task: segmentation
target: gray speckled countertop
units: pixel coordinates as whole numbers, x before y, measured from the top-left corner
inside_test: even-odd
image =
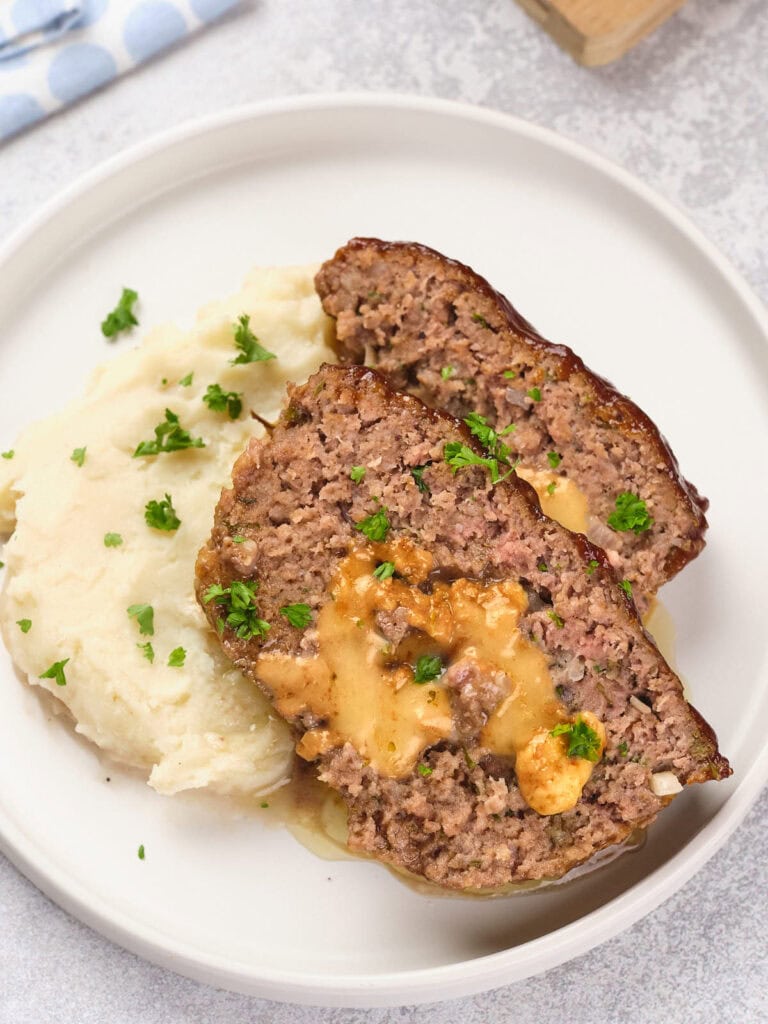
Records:
[[[4,237],[54,193],[100,161],[143,138],[186,119],[245,102],[304,92],[385,89],[459,99],[510,112],[551,128],[609,156],[682,207],[735,264],[764,300],[768,295],[768,115],[768,9],[763,0],[690,0],[670,22],[616,65],[590,72],[576,66],[509,0],[391,0],[387,5],[341,0],[257,0],[200,37],[0,149],[0,239]],[[119,949],[59,910],[0,857],[0,1023],[24,1024],[58,1023],[171,1024],[190,1021],[271,1022],[278,1024],[415,1021],[430,1024],[491,1022],[595,1024],[757,1023],[768,1020],[768,792],[764,794],[741,828],[694,879],[650,916],[607,944],[547,974],[471,999],[426,1007],[385,1010],[318,1010],[271,1003],[214,990],[151,965]]]

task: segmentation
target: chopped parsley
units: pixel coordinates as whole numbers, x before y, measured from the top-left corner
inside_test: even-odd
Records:
[[[355,484],[359,484],[364,478],[366,474],[366,466],[352,466],[349,474],[350,478]]]
[[[216,383],[208,386],[205,394],[202,399],[211,411],[222,412],[227,412],[230,419],[235,420],[240,416],[242,409],[242,393],[231,391],[225,391]]]
[[[260,808],[265,809],[269,808],[269,803],[265,801],[260,803]]]
[[[422,655],[417,659],[414,670],[414,682],[420,684],[432,681],[440,676],[444,669],[442,661],[438,656]]]
[[[537,564],[537,569],[542,572],[547,572],[549,571],[548,566],[545,561],[542,561]]]
[[[4,561],[0,561],[0,569],[4,568],[5,566],[5,565]]]
[[[487,321],[481,314],[477,313],[473,313],[471,317],[472,321],[479,324],[487,329],[491,329],[490,325]]]
[[[143,655],[150,663],[154,663],[155,653],[152,645],[149,641],[145,643],[137,643],[136,646],[141,650]]]
[[[293,626],[299,629],[303,629],[310,625],[312,618],[312,612],[310,606],[304,603],[294,603],[280,608],[279,613]]]
[[[618,751],[619,755],[623,757],[627,755],[629,750],[627,742],[622,742],[618,747]]]
[[[451,365],[446,365],[440,370],[441,378],[445,381],[449,380],[453,376],[454,372],[454,367]]]
[[[428,463],[410,468],[410,472],[420,492],[430,494],[431,492],[429,486],[423,481],[423,475],[426,468],[432,464],[429,461]]]
[[[531,401],[537,402],[541,401],[541,392],[538,386],[534,386],[526,392],[527,396],[533,400]]]
[[[546,491],[550,496],[554,495],[555,491],[557,487],[557,482],[553,481],[546,486]]]
[[[600,757],[600,738],[597,732],[590,727],[579,714],[573,723],[560,723],[550,731],[550,736],[558,736],[563,735],[568,737],[567,757],[579,757],[592,762],[597,762]]]
[[[180,426],[179,417],[169,409],[165,409],[165,421],[154,428],[155,440],[140,442],[132,457],[151,456],[191,448],[205,448],[205,442],[200,438],[192,438],[190,434]]]
[[[553,610],[548,610],[548,616],[553,622],[558,629],[562,629],[565,623],[561,616]]]
[[[507,461],[509,453],[509,448],[501,442],[501,438],[515,431],[516,425],[511,423],[499,433],[489,426],[486,417],[473,412],[464,418],[464,423],[469,427],[470,431],[481,443],[489,455],[503,462]]]
[[[653,519],[649,516],[645,502],[632,492],[622,492],[617,497],[615,503],[615,510],[608,518],[607,522],[610,527],[619,532],[626,532],[630,530],[637,535],[648,530],[653,523]]]
[[[276,359],[275,355],[264,348],[250,328],[250,316],[245,314],[238,317],[238,324],[233,325],[235,346],[240,352],[230,363],[234,365],[265,361]]]
[[[560,464],[562,460],[562,456],[558,453],[554,451],[547,452],[547,457],[549,464],[552,468],[557,468]]]
[[[78,467],[82,467],[85,460],[87,448],[85,446],[80,448],[75,448],[71,454],[70,458]]]
[[[183,387],[190,387],[193,381],[194,373],[195,372],[191,372],[179,380],[179,385]]]
[[[382,505],[377,511],[366,517],[355,525],[355,529],[361,532],[371,541],[377,542],[384,541],[390,528],[390,523],[387,516],[387,509]]]
[[[133,604],[126,609],[129,617],[136,619],[139,629],[140,635],[154,635],[154,611],[152,606],[148,604]]]
[[[390,561],[385,561],[380,563],[373,572],[374,577],[380,580],[384,580],[393,576],[395,572],[395,564]]]
[[[121,296],[114,310],[107,315],[101,325],[102,334],[107,338],[112,338],[119,333],[139,324],[132,307],[138,298],[138,292],[129,288],[123,288]]]
[[[171,495],[166,493],[163,500],[150,500],[145,507],[144,517],[148,526],[161,531],[172,532],[180,527],[181,521],[178,517],[172,503]]]
[[[459,442],[452,442],[444,445],[444,459],[451,468],[454,474],[460,469],[473,465],[485,467],[489,471],[492,484],[496,484],[513,473],[517,464],[517,460],[505,474],[501,475],[499,471],[499,460],[495,457],[481,457],[469,447]]]
[[[503,372],[503,377],[506,379],[514,379],[517,375],[516,371],[510,369]]]
[[[143,844],[141,844],[138,848],[138,859],[143,860],[145,860],[145,848]]]
[[[630,581],[626,579],[624,579],[619,582],[619,585],[621,588],[629,598],[632,598],[632,585]]]
[[[16,621],[16,623],[24,634],[28,633],[31,628],[32,624],[32,620],[25,618]]]
[[[419,763],[417,767],[418,773],[423,777],[428,777],[433,773],[433,769],[424,763]]]
[[[181,645],[172,650],[169,656],[167,663],[169,667],[181,667],[184,665],[186,657],[186,651]]]
[[[499,432],[490,427],[485,417],[474,411],[463,419],[470,431],[480,442],[486,450],[486,457],[479,456],[468,446],[455,441],[444,446],[444,458],[454,473],[465,466],[478,465],[488,469],[492,483],[496,484],[514,472],[518,459],[513,464],[509,462],[510,448],[500,439],[515,430],[517,425],[511,424]],[[499,470],[500,465],[509,467],[508,471],[502,475]]]
[[[587,575],[591,577],[593,575],[599,564],[597,560],[591,559],[588,564],[585,571]]]
[[[236,544],[243,544],[247,539],[244,535],[238,534],[233,536],[232,537],[232,542]]]
[[[44,672],[38,677],[42,679],[54,679],[57,686],[66,686],[66,681],[64,668],[70,659],[67,658],[60,661],[55,662]]]
[[[12,449],[0,453],[3,459],[8,460],[12,460],[16,452]]]
[[[219,584],[212,584],[204,594],[204,604],[214,600],[226,610],[226,619],[218,619],[222,631],[225,624],[231,628],[239,639],[265,636],[270,628],[269,623],[260,618],[255,596],[259,588],[259,581],[240,581],[234,580],[229,587],[224,588]]]
[[[105,547],[117,547],[123,544],[123,538],[119,533],[109,532],[104,535],[103,542]]]

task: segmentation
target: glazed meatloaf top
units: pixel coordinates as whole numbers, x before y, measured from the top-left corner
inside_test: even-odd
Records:
[[[198,596],[230,659],[266,691],[277,711],[294,725],[298,751],[347,802],[350,847],[449,888],[477,888],[557,876],[648,823],[682,786],[731,774],[709,727],[685,701],[679,681],[648,637],[601,550],[543,515],[533,490],[499,459],[489,459],[459,421],[391,388],[374,370],[326,365],[303,386],[290,388],[288,404],[269,438],[252,440],[234,467],[232,488],[222,492],[212,533],[196,564]]]
[[[459,417],[478,412],[496,429],[514,424],[514,432],[505,440],[521,459],[519,470],[536,487],[546,514],[583,533],[606,550],[619,576],[631,582],[639,607],[704,547],[706,502],[679,473],[675,457],[655,426],[639,408],[587,368],[569,348],[546,342],[509,302],[471,269],[421,245],[357,238],[342,248],[320,269],[315,282],[326,312],[336,319],[337,346],[342,361],[372,365],[389,376],[395,386]]]

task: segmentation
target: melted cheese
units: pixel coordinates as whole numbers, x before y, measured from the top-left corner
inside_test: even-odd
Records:
[[[298,754],[309,761],[329,750],[349,742],[372,767],[385,776],[402,777],[413,771],[427,748],[443,740],[458,740],[451,690],[442,677],[423,684],[415,683],[414,668],[420,655],[437,655],[447,670],[455,662],[475,663],[484,676],[492,673],[507,684],[481,733],[480,743],[494,753],[520,761],[519,785],[524,798],[541,814],[575,805],[593,766],[591,762],[567,756],[564,738],[549,736],[553,727],[570,719],[556,695],[544,653],[521,633],[520,620],[527,607],[526,591],[515,581],[484,582],[462,578],[448,582],[433,571],[433,557],[403,538],[391,544],[372,544],[353,549],[340,564],[330,584],[330,599],[317,616],[317,654],[306,658],[264,651],[257,665],[257,677],[271,691],[277,711],[286,718],[314,722],[296,746]],[[394,615],[403,620],[405,636],[397,646],[385,640],[378,618]],[[397,574],[383,581],[372,573],[382,561],[394,562]]]
[[[536,491],[544,513],[571,531],[586,534],[589,514],[586,496],[570,478],[542,470],[535,470],[521,465],[516,468],[517,475],[526,480]],[[548,488],[555,484],[553,492],[549,493]]]

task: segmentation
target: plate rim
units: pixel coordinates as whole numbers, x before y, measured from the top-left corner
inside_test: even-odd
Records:
[[[38,888],[70,914],[133,953],[190,978],[251,995],[312,1005],[341,1006],[392,1006],[436,1001],[480,992],[530,976],[582,954],[631,926],[678,890],[712,857],[741,823],[768,780],[768,748],[763,748],[711,819],[690,843],[641,881],[596,910],[560,928],[515,947],[457,963],[372,975],[329,975],[272,969],[253,971],[253,966],[200,951],[112,907],[59,867],[10,820],[0,805],[0,851]],[[154,134],[99,163],[45,202],[0,244],[0,273],[18,252],[62,212],[102,182],[193,137],[265,117],[326,110],[375,108],[445,115],[485,125],[535,141],[600,173],[656,211],[713,266],[751,317],[764,341],[768,341],[768,313],[744,277],[680,208],[618,164],[574,140],[516,116],[469,103],[404,93],[374,92],[345,92],[295,95],[228,108]]]

